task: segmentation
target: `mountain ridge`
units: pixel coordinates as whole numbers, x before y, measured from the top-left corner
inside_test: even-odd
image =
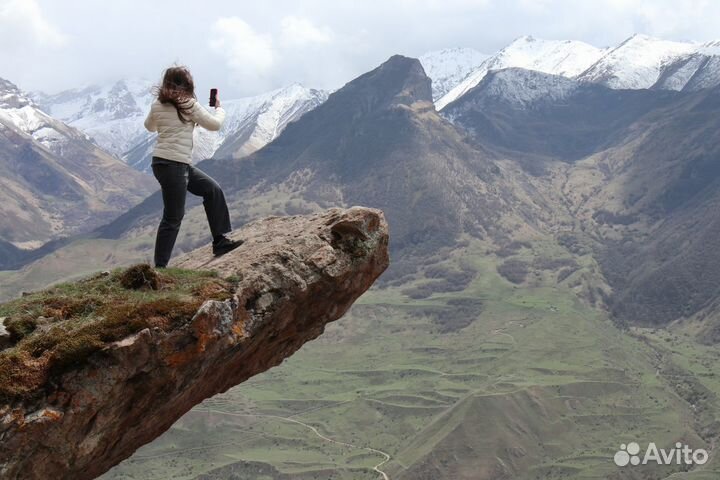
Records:
[[[674,42],[636,33],[613,48],[597,48],[583,42],[567,40],[543,40],[528,36],[520,37],[487,59],[473,71],[466,75],[464,80],[458,81],[440,98],[436,98],[436,107],[441,110],[479,84],[488,71],[509,68],[520,68],[558,75],[588,83],[600,84],[615,89],[659,89],[692,91],[711,87],[720,84],[720,51],[717,40],[703,43]]]

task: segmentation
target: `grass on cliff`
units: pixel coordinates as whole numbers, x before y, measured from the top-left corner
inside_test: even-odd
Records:
[[[166,269],[159,273],[144,263],[127,268],[99,274],[77,282],[60,284],[0,305],[0,317],[5,317],[4,323],[13,344],[0,352],[0,402],[32,397],[53,379],[64,372],[82,365],[90,356],[110,343],[147,328],[158,328],[169,331],[189,321],[204,301],[210,299],[223,300],[231,297],[233,288],[232,282],[217,277],[216,272]]]

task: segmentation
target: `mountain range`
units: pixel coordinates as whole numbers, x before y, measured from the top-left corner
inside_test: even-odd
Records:
[[[143,121],[154,98],[152,94],[152,82],[141,79],[120,80],[107,85],[97,85],[68,90],[52,95],[36,92],[32,94],[34,101],[48,113],[87,134],[102,148],[124,161],[135,169],[146,172],[150,171],[151,152],[155,137],[145,130]],[[220,131],[210,132],[197,129],[194,140],[193,159],[197,161],[211,157],[222,146],[224,154],[243,156],[256,150],[275,138],[288,122],[292,121],[325,100],[327,93],[320,90],[308,89],[298,84],[292,85],[256,96],[222,101],[222,105],[227,113],[227,119]],[[233,138],[227,145],[223,145],[228,136]]]
[[[720,51],[717,41],[702,43],[688,43],[668,41],[637,33],[615,47],[600,48],[578,41],[543,40],[528,36],[520,37],[495,54],[488,57],[453,87],[445,90],[444,94],[436,100],[436,108],[440,110],[466,93],[480,82],[489,71],[507,68],[522,68],[579,80],[583,82],[600,84],[615,89],[643,89],[696,90],[711,87],[720,83]],[[431,59],[443,53],[425,55]]]

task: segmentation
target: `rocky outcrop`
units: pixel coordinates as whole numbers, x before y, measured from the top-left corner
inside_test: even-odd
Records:
[[[174,266],[190,269],[212,269],[238,285],[231,299],[206,301],[188,323],[168,331],[150,327],[112,344],[95,353],[83,367],[64,374],[36,397],[0,406],[0,479],[68,479],[79,480],[95,478],[168,429],[181,416],[198,403],[282,362],[305,343],[321,334],[326,324],[341,317],[356,299],[367,290],[388,265],[388,230],[383,214],[377,210],[355,207],[348,209],[333,209],[309,216],[273,217],[251,223],[233,235],[246,240],[242,247],[222,257],[213,258],[208,246],[182,256]]]

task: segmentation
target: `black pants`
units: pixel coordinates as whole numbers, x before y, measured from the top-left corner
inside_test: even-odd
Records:
[[[227,205],[223,191],[216,181],[194,166],[157,157],[153,157],[152,170],[161,187],[164,207],[163,216],[158,228],[155,246],[154,261],[156,267],[164,267],[168,264],[185,211],[186,191],[203,198],[203,203],[211,232],[214,240],[232,230]]]

